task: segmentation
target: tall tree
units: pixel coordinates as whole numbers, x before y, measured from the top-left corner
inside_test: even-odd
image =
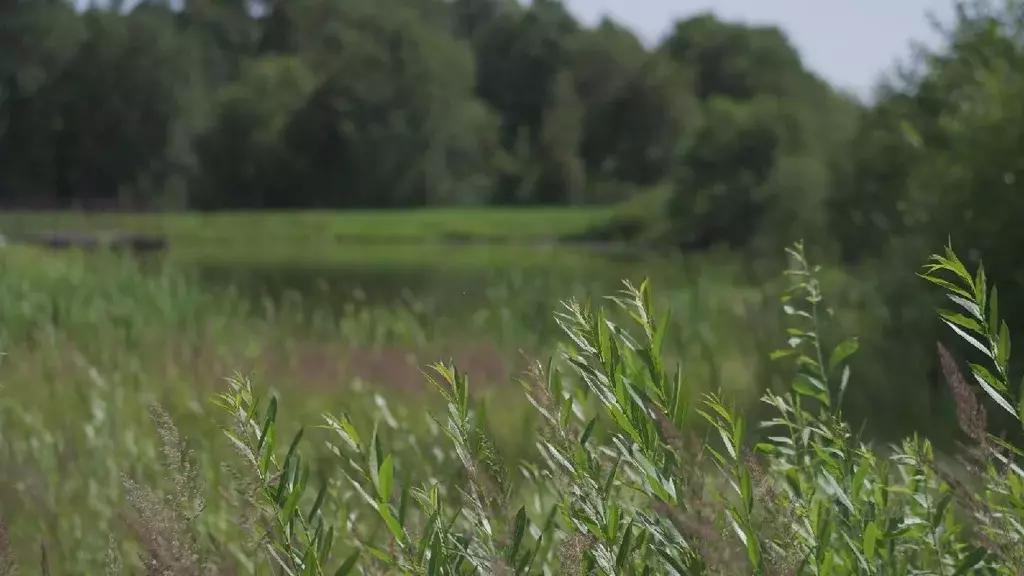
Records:
[[[240,208],[260,209],[288,204],[291,186],[284,178],[288,151],[281,143],[283,132],[293,116],[305,103],[316,87],[316,78],[299,57],[270,55],[247,61],[236,81],[223,88],[217,96],[214,111],[215,122],[195,141],[201,169],[192,190],[192,205],[206,209]]]
[[[555,79],[545,108],[538,149],[541,159],[540,176],[534,201],[544,204],[584,204],[584,190],[586,183],[584,167],[579,155],[584,111],[571,72],[563,71]]]
[[[474,107],[474,70],[471,51],[444,31],[424,26],[412,11],[395,4],[384,10],[378,3],[349,3],[342,18],[336,22],[333,41],[340,47],[325,79],[306,105],[293,118],[284,135],[292,154],[295,185],[306,197],[319,196],[314,205],[353,206],[425,205],[431,198],[459,197],[459,192],[438,190],[462,185],[449,179],[447,164],[456,149],[462,151],[458,161],[464,177],[475,182],[488,171],[486,139],[493,127],[484,113]],[[465,138],[478,140],[476,159],[469,158]]]
[[[61,123],[59,108],[54,86],[74,57],[86,34],[82,17],[77,15],[71,2],[60,0],[42,0],[34,2],[19,1],[0,3],[0,200],[36,203],[42,192],[50,189],[52,184],[51,158],[53,154],[51,131]]]
[[[752,27],[724,22],[710,14],[703,14],[677,23],[662,45],[662,49],[674,60],[694,71],[695,93],[704,101],[716,95],[741,100],[750,100],[761,94],[780,96],[791,95],[802,87],[806,73],[799,55],[782,31],[774,27]]]

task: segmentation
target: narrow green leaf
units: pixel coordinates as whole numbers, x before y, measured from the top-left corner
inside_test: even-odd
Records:
[[[292,486],[290,492],[286,492],[287,497],[281,505],[281,510],[284,516],[285,517],[290,519],[294,515],[304,491],[300,482]],[[283,478],[281,483],[284,483]]]
[[[745,525],[743,529],[747,532],[747,536],[745,540],[747,556],[750,563],[754,569],[756,574],[763,573],[763,560],[760,545],[755,532],[749,526]]]
[[[259,457],[258,466],[261,477],[268,477],[271,462],[274,457],[274,453],[271,447],[275,444],[275,429],[272,425],[263,436],[265,446],[263,450],[258,451]]]
[[[307,514],[307,522],[312,522],[312,520],[320,510],[327,494],[328,484],[326,481],[322,481],[321,486],[314,502]]]
[[[941,526],[943,523],[943,517],[948,507],[952,501],[953,496],[953,492],[947,492],[941,496],[939,501],[935,508],[932,520],[932,526]]]
[[[881,533],[877,525],[874,521],[870,521],[867,525],[864,531],[862,544],[863,552],[865,559],[869,562],[873,561],[875,554],[876,544]]]
[[[849,385],[851,374],[851,370],[849,365],[844,365],[840,378],[838,394],[838,403],[841,405]]]
[[[1002,408],[1012,415],[1017,417],[1017,412],[1009,403],[1003,395],[997,390],[983,377],[976,372],[972,370],[975,379],[987,394]]]
[[[975,291],[975,281],[962,262],[954,251],[951,244],[947,244],[945,248],[945,258],[940,257],[936,257],[937,261],[942,264],[944,268],[952,272],[962,279],[967,284],[971,291]]]
[[[1018,394],[1019,394],[1018,414],[1018,419],[1022,422],[1024,422],[1024,385],[1022,385],[1020,390]]]
[[[579,444],[582,446],[585,446],[587,442],[593,431],[596,424],[597,416],[593,417],[586,427],[579,440]]]
[[[623,456],[619,455],[612,465],[605,482],[603,486],[602,495],[607,498],[611,493],[618,471]]]
[[[991,340],[997,341],[999,336],[998,331],[1000,325],[998,301],[998,293],[997,289],[994,285],[989,296],[987,323],[989,324],[990,332],[988,335]]]
[[[832,352],[829,362],[829,372],[833,371],[841,364],[858,350],[859,346],[859,342],[857,338],[850,338],[839,344]]]
[[[440,538],[435,535],[431,540],[431,552],[430,561],[428,567],[428,576],[434,576],[438,574],[439,570],[438,568],[441,561],[441,554],[442,554]]]
[[[965,556],[963,558],[957,566],[953,576],[963,576],[967,574],[984,560],[988,553],[987,550],[979,546],[976,546]]]
[[[770,353],[769,358],[772,360],[776,360],[791,356],[799,353],[799,351],[793,348],[786,349],[776,350]]]
[[[607,525],[605,531],[606,540],[615,541],[618,537],[618,528],[620,520],[622,516],[622,509],[616,504],[613,502],[608,505],[609,509],[607,515]]]
[[[286,498],[286,488],[288,488],[288,481],[292,472],[293,460],[285,461],[279,478],[277,481],[276,489],[274,493],[274,503],[279,507],[283,506]]]
[[[378,508],[378,512],[389,531],[399,544],[405,544],[405,537],[404,530],[392,513],[386,504],[381,504]]]
[[[334,576],[346,576],[352,572],[356,565],[360,554],[359,549],[350,554],[348,557],[342,564],[334,574]]]
[[[988,291],[987,287],[986,276],[983,263],[979,262],[978,268],[977,268],[974,282],[975,300],[977,301],[981,308],[985,308]]]
[[[979,321],[959,313],[956,313],[944,310],[939,310],[938,313],[941,318],[958,326],[967,330],[980,334],[984,334],[985,331]]]
[[[453,365],[451,368],[452,376],[452,382],[457,385],[459,392],[459,402],[460,414],[464,417],[468,414],[469,408],[469,387],[468,378],[463,374]]]
[[[632,531],[633,525],[631,520],[624,532],[615,561],[616,573],[623,573],[623,569],[627,560],[632,541]]]
[[[1011,337],[1007,324],[1004,322],[1000,325],[998,337],[994,339],[997,343],[997,348],[996,361],[1001,370],[1008,373],[1008,366],[1011,353]]]
[[[389,565],[394,565],[394,561],[391,555],[384,551],[374,546],[368,545],[365,549],[373,556],[379,560]]]
[[[975,337],[968,334],[961,328],[949,321],[943,318],[942,321],[954,331],[957,335],[980,351],[988,357],[992,359],[992,355],[989,349],[978,341]]]
[[[513,535],[510,547],[506,557],[509,562],[513,564],[518,556],[524,534],[525,534],[527,518],[525,507],[521,507],[518,511],[516,515]]]
[[[334,525],[329,526],[325,536],[321,542],[318,553],[319,555],[321,565],[325,565],[331,557],[331,553],[334,542]]]
[[[547,531],[542,531],[530,555],[528,556],[524,555],[518,567],[518,574],[529,574],[544,543],[544,535]]]
[[[271,396],[266,416],[257,445],[256,452],[261,452],[268,435],[274,424],[276,417],[278,404],[276,396]],[[273,450],[272,445],[269,450]]]
[[[753,508],[754,493],[752,479],[750,472],[745,466],[741,466],[739,470],[739,489],[744,508],[744,512],[749,515]]]
[[[384,459],[378,472],[378,479],[377,490],[383,504],[390,501],[393,487],[394,477],[394,465],[390,453]]]
[[[965,298],[972,298],[971,294],[947,280],[927,274],[919,274],[920,277],[936,285],[944,288],[955,294]]]
[[[302,438],[304,433],[304,428],[300,428],[294,437],[290,445],[287,453],[285,459],[287,461],[294,457],[295,454],[298,447],[298,445]]]
[[[361,440],[355,428],[349,418],[344,414],[339,417],[335,417],[324,413],[323,417],[327,424],[325,427],[330,429],[336,433],[351,448],[357,451],[361,451]]]
[[[984,321],[983,309],[973,299],[965,298],[952,294],[947,294],[947,298],[958,305],[970,314],[971,317],[980,322]]]
[[[383,461],[382,451],[378,444],[378,430],[379,420],[375,420],[371,434],[369,447],[365,455],[366,465],[369,471],[372,483],[375,487],[379,484],[378,475],[380,467]]]
[[[835,550],[829,548],[825,553],[820,563],[818,575],[820,576],[831,576],[834,565]]]

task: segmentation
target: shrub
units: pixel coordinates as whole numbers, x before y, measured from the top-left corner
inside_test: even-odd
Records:
[[[944,344],[937,344],[942,370],[957,405],[957,419],[965,439],[959,465],[917,435],[889,447],[867,443],[843,418],[843,396],[854,381],[848,362],[857,349],[856,338],[830,343],[821,335],[832,314],[825,304],[818,277],[799,244],[788,250],[790,286],[781,305],[790,322],[786,346],[772,356],[793,366],[792,385],[763,395],[774,416],[751,427],[721,392],[697,396],[679,365],[668,365],[662,349],[670,316],[654,309],[650,285],[629,285],[606,306],[572,300],[556,316],[565,338],[559,352],[545,365],[536,364],[521,382],[544,426],[537,438],[538,463],[507,464],[494,446],[484,404],[474,399],[466,376],[450,363],[433,365],[428,378],[446,403],[446,413],[433,417],[429,444],[383,409],[368,435],[346,414],[324,415],[320,426],[281,438],[277,397],[260,398],[246,379],[235,379],[216,401],[233,419],[224,432],[241,457],[234,489],[241,499],[254,549],[213,550],[208,562],[198,541],[185,534],[198,509],[193,466],[168,416],[156,410],[177,495],[165,500],[125,479],[135,514],[126,517],[142,546],[142,562],[152,574],[191,574],[228,565],[217,554],[234,558],[234,571],[249,571],[266,562],[283,574],[583,574],[1024,574],[1024,472],[1020,467],[1021,451],[988,431],[988,409],[1003,410],[1019,424],[1024,418],[1024,390],[1012,390],[1009,376],[1010,336],[982,267],[971,275],[950,247],[931,258],[921,277],[944,289],[957,310],[940,310],[940,319],[982,355],[963,372]],[[307,434],[325,442],[334,460],[315,466],[302,452]],[[435,450],[444,436],[449,451]]]

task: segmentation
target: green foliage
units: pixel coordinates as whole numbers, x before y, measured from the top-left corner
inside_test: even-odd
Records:
[[[1021,12],[1018,0],[995,2],[955,1],[955,19],[948,28],[939,30],[945,41],[934,49],[921,50],[902,72],[879,90],[876,104],[865,114],[839,166],[831,199],[830,223],[847,255],[853,259],[903,253],[917,260],[927,247],[952,238],[970,262],[983,252],[993,269],[1004,271],[1003,285],[1016,281],[1015,254],[1019,230],[1010,216],[1019,202],[1020,160],[1010,143],[1020,139],[1022,124],[1019,110],[1010,103],[1019,101],[1024,85],[1019,66],[1024,54],[1020,44]],[[1003,312],[1018,314],[1019,303],[1005,300]]]
[[[679,201],[666,231],[660,222],[646,238],[676,242],[706,216],[709,196],[723,218],[750,213],[732,226],[714,225],[707,243],[750,244],[757,228],[775,228],[745,202],[781,160],[773,143],[757,137],[750,154],[736,149],[750,133],[721,118],[719,98],[759,111],[750,129],[760,135],[762,126],[788,126],[806,170],[786,169],[775,189],[817,190],[832,146],[846,131],[833,129],[852,108],[809,74],[780,30],[726,23],[705,15],[682,23],[657,49],[648,49],[632,31],[609,20],[588,29],[558,0],[521,4],[513,0],[358,0],[341,4],[328,0],[252,2],[177,2],[94,3],[79,11],[68,0],[38,4],[21,2],[4,9],[4,42],[0,44],[0,202],[6,206],[61,209],[176,209],[387,208],[493,204],[566,206],[605,205],[630,201],[650,187],[672,188]],[[726,183],[721,167],[755,157],[754,179]],[[643,234],[646,223],[613,236],[631,239]],[[785,221],[800,202],[789,202],[775,221]]]
[[[321,426],[288,430],[276,393],[263,400],[246,379],[233,379],[215,401],[229,419],[222,429],[235,456],[219,451],[196,462],[165,413],[154,411],[173,497],[163,499],[145,488],[128,473],[125,492],[136,514],[127,516],[124,551],[141,544],[140,562],[163,573],[197,573],[200,569],[252,573],[267,562],[288,574],[402,573],[407,574],[746,574],[1018,574],[1024,566],[1024,475],[1019,448],[989,432],[985,409],[945,346],[938,347],[944,375],[957,404],[957,419],[970,443],[964,449],[965,468],[955,468],[929,441],[916,435],[883,449],[853,433],[843,411],[845,393],[858,383],[849,363],[859,347],[856,338],[832,342],[820,268],[809,263],[801,243],[789,249],[788,287],[781,308],[790,320],[786,346],[772,356],[791,367],[791,385],[763,394],[771,416],[751,426],[724,389],[701,393],[669,351],[671,316],[659,309],[649,283],[629,284],[605,306],[572,299],[555,316],[565,338],[545,367],[536,362],[521,382],[538,420],[535,457],[512,462],[495,436],[493,405],[481,400],[453,362],[435,364],[427,379],[440,397],[442,411],[417,428],[407,411],[398,417],[386,401],[376,396],[372,425],[361,424],[356,412],[324,412]],[[982,266],[972,273],[950,248],[933,257],[921,275],[944,289],[962,312],[940,311],[943,321],[986,358],[969,371],[987,397],[1021,424],[1020,392],[1010,385],[1010,334]],[[41,442],[50,431],[32,412],[7,403],[0,414],[6,457],[25,465],[24,442]],[[204,475],[224,492],[204,510],[196,484]],[[212,530],[201,518],[233,513],[235,530]],[[211,476],[200,467],[226,463],[230,473]],[[116,490],[98,499],[96,505],[116,506]],[[107,392],[97,383],[89,393],[99,402]]]
[[[556,559],[542,555],[546,539],[561,548],[557,564],[564,573],[628,574],[637,573],[910,573],[914,572],[1014,574],[1021,569],[1019,550],[1024,534],[1019,531],[1024,478],[1012,455],[990,450],[979,496],[942,470],[929,443],[915,436],[885,455],[855,438],[841,418],[842,396],[851,379],[847,360],[858,348],[854,339],[827,348],[818,333],[825,310],[818,278],[799,245],[790,251],[792,288],[783,300],[785,312],[795,319],[786,348],[776,357],[796,359],[797,372],[789,392],[768,392],[764,398],[778,413],[763,425],[777,430],[751,450],[746,441],[746,423],[719,394],[706,394],[696,411],[713,430],[698,452],[686,451],[681,432],[691,429],[690,390],[682,376],[665,366],[662,348],[668,323],[654,311],[649,286],[631,287],[612,301],[635,325],[617,325],[606,310],[571,300],[558,319],[568,338],[558,365],[535,371],[526,391],[547,425],[538,445],[545,466],[524,472],[532,488],[550,496],[550,511],[534,510],[544,530],[531,530],[531,516],[524,506],[513,516],[507,513],[510,493],[508,476],[483,428],[484,411],[471,405],[467,380],[453,367],[435,366],[443,380],[433,381],[448,405],[448,422],[442,425],[470,478],[458,513],[448,517],[437,485],[397,487],[418,502],[426,524],[417,541],[408,528],[417,524],[403,511],[407,496],[394,496],[395,463],[374,433],[366,446],[346,419],[326,418],[348,448],[349,478],[386,525],[398,551],[367,548],[380,562],[404,573],[491,573],[499,562],[514,573],[533,573]],[[986,295],[983,270],[973,278],[950,251],[928,271],[953,270],[973,292],[945,283],[969,310],[990,310],[977,330],[1008,349],[1008,335],[992,337],[991,325],[1003,326]],[[994,343],[988,349],[1000,374],[1009,353]],[[708,477],[713,506],[709,517],[699,514]],[[963,524],[956,513],[959,506],[979,515],[977,525]],[[698,466],[703,453],[711,454],[717,473]],[[999,389],[985,383],[985,368],[971,366],[991,395]],[[946,321],[968,322],[943,312]]]

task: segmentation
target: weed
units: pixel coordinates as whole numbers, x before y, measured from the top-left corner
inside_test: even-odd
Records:
[[[836,316],[827,305],[819,273],[799,244],[792,246],[782,310],[789,322],[784,347],[772,355],[791,375],[789,386],[761,396],[771,415],[752,426],[725,386],[708,391],[688,377],[683,358],[669,351],[671,320],[657,305],[650,283],[625,283],[621,292],[603,302],[568,300],[555,317],[564,338],[546,365],[532,360],[521,386],[539,422],[533,459],[511,460],[495,437],[493,407],[471,389],[468,377],[453,362],[434,364],[427,376],[444,409],[418,424],[415,413],[393,407],[379,395],[354,392],[349,412],[324,413],[318,426],[289,430],[276,393],[260,395],[247,378],[234,378],[214,400],[228,420],[220,429],[235,454],[215,453],[216,474],[197,463],[166,411],[152,409],[160,444],[126,451],[91,440],[78,447],[110,450],[121,464],[162,452],[164,473],[140,469],[154,487],[125,472],[123,489],[132,510],[122,513],[125,541],[110,540],[107,567],[116,574],[120,548],[139,547],[139,565],[152,574],[247,573],[320,574],[585,574],[614,575],[683,574],[825,575],[864,574],[1024,574],[1024,480],[1020,450],[989,431],[990,413],[976,392],[1019,424],[1024,418],[1024,394],[1010,385],[1010,330],[998,315],[998,299],[981,266],[972,275],[950,248],[931,259],[921,276],[944,289],[958,311],[940,310],[940,319],[985,358],[962,371],[946,344],[938,344],[939,359],[966,440],[961,454],[965,470],[954,470],[928,440],[915,435],[891,446],[875,446],[852,428],[844,411],[847,392],[857,383],[850,361],[859,348],[858,339],[831,339]],[[70,447],[45,439],[46,424],[3,412],[4,433],[20,432],[53,454],[55,468]],[[115,392],[100,378],[93,378],[89,394],[109,400]],[[97,514],[117,500],[94,485]],[[202,480],[215,480],[220,493],[208,508]],[[28,463],[17,443],[5,438],[6,454]],[[232,519],[231,529],[201,522],[207,516]],[[92,414],[89,427],[107,426],[103,417]]]

